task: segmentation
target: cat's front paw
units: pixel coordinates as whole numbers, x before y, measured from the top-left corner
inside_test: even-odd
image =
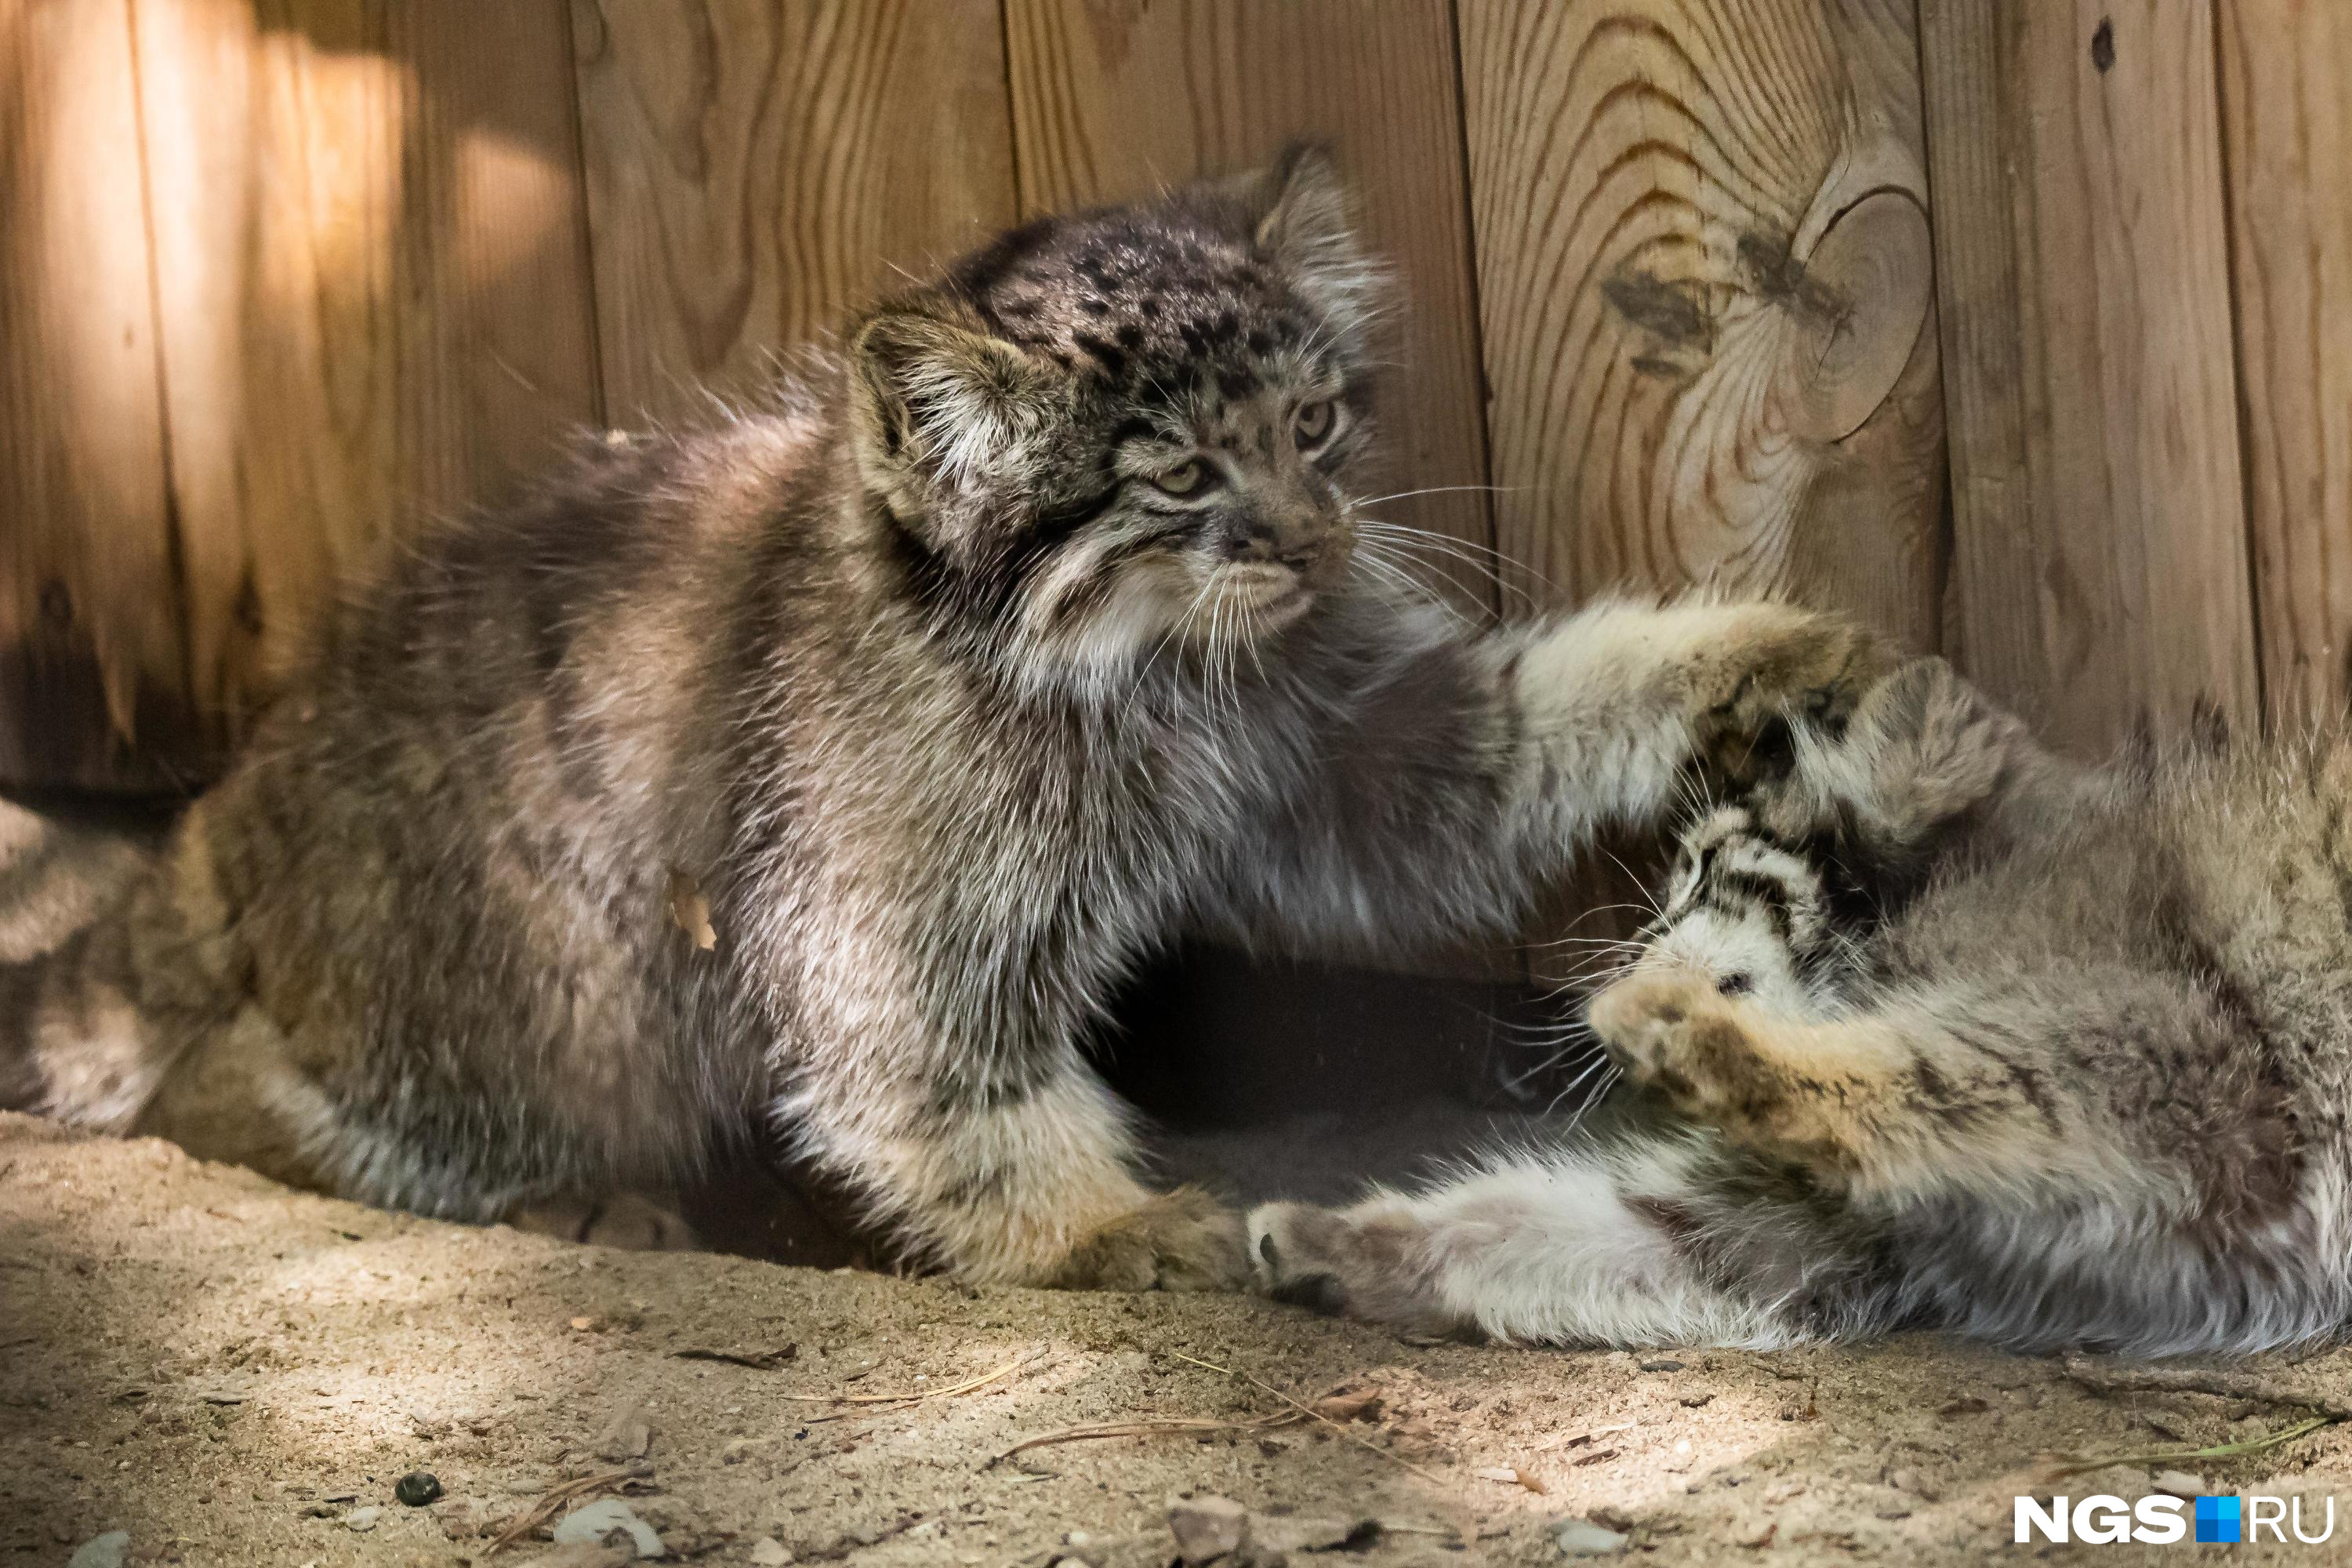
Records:
[[[1418,1338],[1475,1338],[1468,1322],[1439,1303],[1430,1280],[1429,1230],[1402,1203],[1373,1201],[1344,1212],[1297,1203],[1267,1203],[1250,1212],[1248,1226],[1250,1258],[1260,1291],[1276,1300],[1334,1316],[1346,1316],[1381,1323]]]
[[[1682,695],[1699,759],[1709,771],[1728,783],[1744,785],[1772,773],[1783,761],[1771,738],[1787,720],[1802,720],[1834,730],[1843,726],[1867,690],[1896,663],[1893,651],[1883,640],[1849,620],[1782,604],[1759,602],[1723,607],[1721,635],[1682,672]]]
[[[1655,1090],[1678,1114],[1727,1127],[1746,1126],[1767,1117],[1780,1097],[1777,1078],[1740,1019],[1738,1005],[1721,996],[1708,977],[1690,971],[1636,973],[1593,995],[1587,1013],[1591,1028],[1634,1083]]]
[[[1081,1240],[1046,1282],[1050,1289],[1119,1290],[1232,1290],[1247,1285],[1250,1276],[1243,1223],[1240,1215],[1198,1189],[1186,1187],[1157,1196],[1105,1225]]]

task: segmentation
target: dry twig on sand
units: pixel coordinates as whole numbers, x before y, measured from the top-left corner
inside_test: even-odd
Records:
[[[1342,1438],[1442,1489],[1447,1484],[1443,1478],[1346,1429],[1341,1424],[1253,1374],[1213,1363],[1171,1349],[1168,1353],[1189,1363],[1228,1376],[1242,1379],[1295,1409],[1300,1415],[1328,1426]]]
[[[898,1408],[974,1393],[1034,1364],[1045,1357],[1044,1351],[1034,1351],[989,1372],[941,1388],[909,1393],[810,1394],[781,1394],[772,1396],[791,1402],[849,1405],[854,1408],[811,1418],[812,1423],[845,1419],[857,1415],[874,1413],[877,1407]]]
[[[1382,1395],[1370,1393],[1345,1394],[1346,1380],[1307,1407],[1244,1420],[1227,1420],[1205,1417],[1139,1415],[1118,1421],[1083,1424],[1031,1437],[990,1458],[983,1469],[1031,1449],[1084,1441],[1172,1435],[1269,1431],[1294,1426],[1311,1418],[1329,1424],[1373,1417],[1382,1404]]]
[[[2102,1395],[2121,1393],[2193,1393],[2265,1405],[2295,1406],[2317,1413],[2305,1420],[2252,1439],[2206,1447],[2140,1454],[2061,1457],[2049,1474],[2061,1477],[2116,1465],[2180,1464],[2207,1459],[2239,1458],[2273,1449],[2330,1425],[2352,1419],[2352,1402],[2252,1373],[2204,1369],[2103,1364],[2078,1354],[2063,1358],[2063,1375],[2087,1389]]]
[[[2099,1394],[2131,1392],[2197,1393],[2263,1404],[2298,1406],[2318,1413],[2328,1423],[2352,1420],[2352,1401],[2290,1385],[2257,1374],[2185,1368],[2102,1364],[2081,1355],[2067,1355],[2063,1363],[2064,1376]]]
[[[2060,1456],[2045,1472],[2054,1479],[2115,1466],[2173,1466],[2210,1459],[2240,1458],[2274,1448],[2333,1423],[2323,1415],[2249,1440],[2199,1448],[2105,1456]]]
[[[1565,1447],[1578,1447],[1589,1446],[1594,1439],[1606,1436],[1635,1429],[1637,1422],[1626,1421],[1619,1423],[1556,1435],[1536,1445],[1528,1451],[1531,1454],[1541,1454]]]
[[[1264,1431],[1295,1424],[1304,1418],[1291,1412],[1244,1421],[1230,1421],[1202,1417],[1141,1416],[1124,1421],[1085,1424],[1031,1437],[990,1458],[983,1469],[1034,1448],[1086,1441],[1170,1435]]]
[[[739,1352],[698,1347],[677,1349],[667,1352],[672,1359],[708,1362],[735,1365],[755,1370],[776,1370],[797,1359],[798,1345],[793,1342],[774,1351]]]

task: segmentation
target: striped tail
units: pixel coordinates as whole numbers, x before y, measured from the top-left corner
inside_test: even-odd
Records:
[[[0,799],[0,1109],[39,1111],[86,1124],[109,1125],[135,1112],[135,1107],[116,1104],[122,1083],[101,1029],[90,1031],[78,959],[94,926],[121,906],[131,886],[152,861],[148,850],[132,836],[62,824]]]

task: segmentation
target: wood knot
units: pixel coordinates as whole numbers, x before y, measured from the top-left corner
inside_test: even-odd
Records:
[[[1906,192],[1882,188],[1864,195],[1832,218],[1809,254],[1801,259],[1742,243],[1741,254],[1756,290],[1784,309],[1791,324],[1773,390],[1783,420],[1791,433],[1818,441],[1839,441],[1861,427],[1894,391],[1927,319],[1933,290],[1932,236],[1920,203]]]
[[[39,618],[46,631],[54,637],[70,634],[75,618],[71,594],[61,581],[52,578],[42,583],[38,596]]]

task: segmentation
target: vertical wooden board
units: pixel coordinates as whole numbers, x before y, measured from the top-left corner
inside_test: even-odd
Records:
[[[993,0],[877,0],[848,5],[809,0],[576,0],[574,24],[603,363],[613,418],[690,416],[703,409],[705,385],[724,395],[756,388],[782,353],[836,325],[845,310],[1011,224],[1016,212],[1000,16]]]
[[[1553,594],[1575,599],[1620,584],[1667,589],[1706,580],[1740,591],[1789,593],[1851,609],[1917,647],[1938,644],[1941,430],[1926,184],[1911,0],[1464,0],[1460,26],[1500,542]]]
[[[142,204],[133,55],[126,11],[84,0],[0,0],[0,783],[89,788],[153,781],[125,758],[126,742],[150,738],[184,710],[147,237]]]
[[[484,494],[510,476],[541,468],[562,436],[604,419],[577,104],[567,0],[394,0],[385,20],[392,50],[413,71],[416,129],[403,151],[404,306],[399,313],[402,419],[412,446],[404,461],[421,496],[439,510]]]
[[[1738,592],[1786,594],[1852,611],[1916,648],[1939,646],[1941,417],[1916,56],[1909,0],[1464,0],[1460,16],[1463,78],[1500,545],[1541,596],[1570,603],[1617,587],[1670,591],[1703,582]],[[1648,893],[1650,847],[1632,841],[1603,856],[1539,922],[1537,976],[1573,985],[1606,968]]]
[[[268,694],[276,669],[337,579],[390,536],[479,499],[511,473],[543,462],[562,430],[599,417],[564,0],[522,0],[487,8],[445,0],[133,0],[152,199],[173,482],[186,565],[191,679],[198,704],[228,728]]]
[[[2190,0],[1921,1],[1923,44],[1954,484],[1954,652],[1973,678],[2038,721],[2055,743],[2096,754],[2144,724],[2159,734],[2179,731],[2204,702],[2247,723],[2257,719],[2258,688],[2242,489],[2212,10]]]
[[[2273,721],[2289,727],[2339,717],[2352,699],[2352,9],[2332,0],[2222,0],[2219,38],[2250,528],[2265,702]]]
[[[1383,490],[1436,490],[1370,508],[1371,515],[1442,536],[1412,547],[1478,604],[1494,605],[1488,483],[1451,8],[1444,0],[1394,0],[1374,6],[1346,0],[1201,0],[1175,5],[1139,0],[1007,0],[1006,23],[1024,215],[1146,195],[1162,186],[1260,164],[1288,139],[1309,135],[1328,141],[1361,192],[1368,238],[1396,269],[1401,305],[1388,383]]]

